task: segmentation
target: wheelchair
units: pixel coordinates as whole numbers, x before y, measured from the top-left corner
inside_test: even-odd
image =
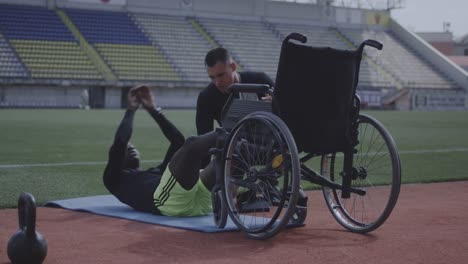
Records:
[[[229,217],[236,226],[250,238],[259,239],[270,239],[287,226],[303,225],[307,215],[307,197],[301,187],[301,180],[309,181],[314,186],[321,188],[328,209],[339,224],[351,232],[366,233],[375,230],[387,220],[397,202],[401,181],[401,168],[398,150],[392,136],[380,122],[371,116],[360,113],[360,99],[356,92],[360,63],[365,45],[382,50],[383,45],[375,40],[366,40],[354,51],[333,49],[328,47],[313,47],[305,45],[307,38],[299,33],[291,33],[284,39],[282,44],[275,88],[272,92],[267,85],[235,84],[230,87],[231,94],[223,110],[216,147],[211,150],[215,161],[216,175],[216,184],[212,191],[213,212],[215,224],[220,228],[224,228]],[[271,102],[238,99],[240,93],[268,93],[272,95]],[[312,165],[320,167],[319,171],[312,169]]]

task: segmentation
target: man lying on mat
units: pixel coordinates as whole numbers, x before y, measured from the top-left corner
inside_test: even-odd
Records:
[[[215,175],[214,164],[210,163],[203,171],[199,170],[201,162],[210,148],[214,147],[216,142],[216,132],[212,132],[199,136],[192,136],[185,140],[182,134],[163,114],[160,109],[155,107],[155,100],[148,86],[137,86],[130,89],[128,96],[128,107],[115,135],[114,141],[109,151],[109,159],[103,177],[104,184],[109,191],[122,202],[138,210],[148,212],[170,216],[192,216],[205,215],[211,213],[211,189],[215,183]],[[132,135],[134,114],[141,104],[157,123],[170,144],[163,161],[156,167],[145,170],[140,169],[140,157],[136,148],[129,141]]]

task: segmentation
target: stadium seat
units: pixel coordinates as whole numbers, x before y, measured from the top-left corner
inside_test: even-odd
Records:
[[[432,66],[419,55],[408,47],[405,43],[397,39],[390,31],[376,30],[352,29],[340,29],[340,31],[355,43],[359,43],[366,39],[371,38],[380,42],[385,46],[381,53],[373,50],[366,51],[366,54],[394,75],[405,87],[414,88],[455,88],[455,85],[446,77],[441,74],[436,68]]]
[[[267,27],[266,23],[259,21],[236,21],[225,19],[198,17],[197,20],[218,43],[230,50],[236,62],[240,64],[244,70],[262,71],[267,73],[271,78],[275,79],[279,57],[281,42],[280,37],[276,35],[272,29]]]
[[[153,46],[151,42],[130,17],[126,12],[117,12],[86,10],[68,9],[66,12],[88,42],[93,45],[103,59],[117,76],[119,80],[148,81],[181,81],[180,76],[162,52],[155,46]]]
[[[27,71],[13,51],[4,38],[2,34],[0,34],[0,77],[8,77],[8,78],[12,77],[25,78],[29,76]]]
[[[195,29],[187,18],[182,16],[172,16],[134,13],[132,15],[135,20],[142,28],[154,44],[164,50],[166,54],[180,71],[183,80],[195,82],[208,82],[204,65],[204,56],[212,47]]]
[[[73,35],[63,23],[53,10],[41,7],[31,6],[7,5],[1,5],[0,12],[0,25],[5,36],[18,55],[21,61],[27,68],[30,73],[30,77],[44,79],[87,79],[98,80],[103,78],[79,46]]]

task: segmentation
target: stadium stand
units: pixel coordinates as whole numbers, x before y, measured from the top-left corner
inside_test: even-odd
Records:
[[[276,23],[274,26],[283,39],[289,32],[300,32],[308,37],[308,43],[313,46],[320,47],[329,47],[339,49],[356,49],[360,43],[348,43],[345,38],[342,37],[339,31],[335,28],[321,26],[294,24],[282,24]],[[396,86],[386,74],[382,74],[382,70],[366,57],[364,57],[361,64],[359,84],[359,88],[373,89],[386,88]]]
[[[320,47],[330,47],[338,49],[350,49],[351,47],[347,45],[342,39],[340,39],[335,31],[328,27],[311,25],[299,24],[285,24],[275,23],[274,25],[276,29],[280,34],[282,39],[291,32],[300,32],[308,37],[307,43],[313,46]]]
[[[179,16],[174,16],[132,13],[132,15],[135,19],[142,27],[143,31],[148,35],[154,45],[160,48],[178,68],[185,81],[202,82],[208,82],[206,75],[206,71],[203,63],[205,55],[212,47],[207,40],[202,37],[195,29],[187,17]]]
[[[383,66],[401,81],[405,87],[412,88],[421,88],[440,89],[455,88],[455,85],[446,77],[439,73],[437,69],[432,66],[415,52],[408,47],[390,32],[381,30],[349,29],[342,28],[339,30],[355,44],[362,42],[362,40],[370,38],[378,40],[386,47],[381,52],[370,49],[366,50],[366,54]]]
[[[229,50],[236,62],[240,64],[244,70],[259,71],[266,72],[271,78],[275,79],[279,57],[281,42],[279,37],[265,22],[261,21],[233,20],[201,17],[197,17],[197,20],[208,33],[220,44]]]
[[[9,44],[5,39],[1,33],[0,36],[0,77],[9,78],[25,78],[29,76],[27,71],[11,48]]]
[[[97,72],[95,67],[85,55],[71,33],[56,14],[51,10],[45,8],[32,6],[5,5],[1,5],[0,12],[0,28],[4,35],[9,41],[21,60],[28,69],[32,78],[61,79],[99,79],[103,78]]]
[[[153,46],[151,42],[132,20],[126,12],[113,12],[88,10],[68,9],[66,12],[88,42],[93,45],[120,80],[163,81],[181,81],[180,76],[157,47]]]
[[[213,47],[222,46],[230,50],[240,70],[264,71],[275,80],[282,38],[292,31],[308,35],[308,45],[345,49],[354,49],[366,38],[376,39],[384,44],[383,51],[366,48],[361,65],[358,93],[368,107],[397,109],[468,109],[466,72],[462,70],[393,20],[388,11],[389,22],[379,24],[366,18],[372,17],[373,10],[356,8],[351,11],[341,7],[329,6],[326,13],[320,4],[304,4],[270,1],[197,0],[196,4],[174,1],[127,0],[110,4],[106,1],[91,0],[57,1],[27,0],[22,1],[0,0],[0,107],[78,107],[81,103],[79,98],[83,91],[89,91],[90,107],[124,107],[122,100],[129,86],[144,82],[154,86],[167,103],[166,107],[195,107],[198,91],[209,82],[203,62],[206,52]],[[454,108],[447,107],[445,103],[460,99],[460,104]],[[422,108],[420,98],[427,98],[427,102]],[[463,42],[462,52],[466,52],[466,43]]]

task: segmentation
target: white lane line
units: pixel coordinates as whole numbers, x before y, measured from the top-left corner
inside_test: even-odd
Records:
[[[108,163],[104,161],[99,162],[77,162],[55,163],[49,163],[27,164],[0,164],[0,169],[20,168],[37,167],[49,167],[72,166],[83,166],[104,165]],[[399,155],[412,154],[418,154],[439,153],[462,152],[468,152],[468,148],[454,148],[450,149],[445,149],[423,150],[417,150],[399,151]],[[143,160],[142,163],[152,163],[156,164],[160,161],[152,160]]]
[[[410,151],[412,150],[406,151],[399,151],[400,154],[416,154],[435,153],[440,153],[459,152],[468,152],[468,148],[454,148],[452,149],[443,149],[425,150],[418,150]]]
[[[56,163],[48,163],[28,164],[0,164],[0,169],[11,168],[18,168],[37,167],[50,167],[71,166],[86,166],[101,165],[105,165],[108,163],[103,161],[101,162],[76,162]],[[151,160],[143,160],[142,163],[155,163],[155,164],[159,161]]]

